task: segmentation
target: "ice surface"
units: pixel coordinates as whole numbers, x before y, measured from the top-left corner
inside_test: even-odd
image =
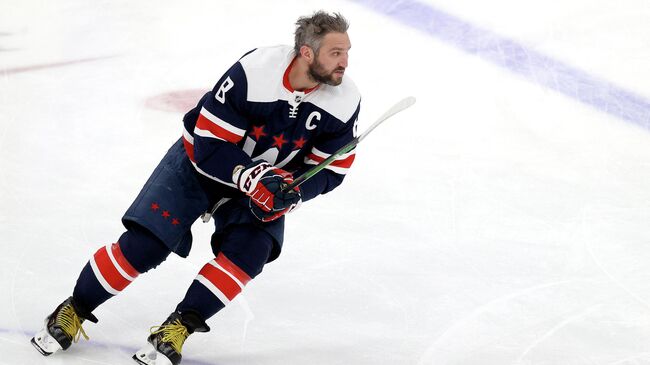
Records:
[[[145,340],[149,327],[162,321],[178,302],[202,265],[212,257],[208,245],[211,225],[195,224],[195,248],[188,259],[172,257],[96,311],[101,323],[85,327],[92,341],[83,341],[66,352],[45,359],[30,346],[29,337],[40,328],[44,316],[70,294],[80,269],[97,247],[117,239],[122,230],[119,219],[169,145],[180,136],[182,112],[244,52],[257,46],[291,43],[294,19],[319,8],[342,12],[351,22],[352,47],[349,72],[363,93],[360,130],[367,128],[386,108],[405,96],[416,95],[418,103],[384,124],[359,146],[357,160],[344,185],[333,193],[304,205],[289,217],[284,252],[230,306],[209,321],[211,333],[193,335],[184,348],[184,364],[382,364],[453,365],[650,364],[650,131],[589,104],[590,89],[580,90],[578,97],[558,92],[462,48],[462,39],[441,39],[373,10],[373,1],[156,1],[4,0],[0,4],[0,246],[0,364],[131,364],[130,356]],[[421,3],[440,10],[636,95],[642,102],[650,99],[649,7],[647,1],[489,2],[433,0]],[[414,2],[394,1],[395,9]]]

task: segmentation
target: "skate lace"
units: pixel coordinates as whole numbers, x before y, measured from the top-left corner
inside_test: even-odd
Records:
[[[61,328],[72,341],[76,343],[79,339],[82,334],[87,341],[89,338],[86,334],[82,326],[82,321],[74,309],[71,305],[66,305],[61,309],[57,315],[56,319]]]
[[[151,333],[155,335],[162,334],[162,342],[170,343],[172,347],[176,352],[180,354],[182,350],[182,347],[189,334],[186,327],[181,323],[179,319],[177,319],[172,322],[168,324],[159,326],[155,326],[150,328]]]

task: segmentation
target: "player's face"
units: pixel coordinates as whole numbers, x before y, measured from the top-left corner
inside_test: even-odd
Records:
[[[348,53],[351,46],[347,33],[329,33],[323,39],[318,53],[309,67],[309,73],[312,79],[320,83],[336,86],[342,83],[345,70],[348,65]]]

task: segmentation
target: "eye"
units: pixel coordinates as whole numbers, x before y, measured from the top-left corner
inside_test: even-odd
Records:
[[[334,52],[333,53],[334,56],[339,56],[340,54],[340,52],[336,51]]]

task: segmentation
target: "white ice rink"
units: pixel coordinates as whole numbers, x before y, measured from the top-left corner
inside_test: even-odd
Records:
[[[355,165],[339,190],[308,203],[289,217],[283,255],[247,286],[242,296],[209,321],[212,332],[192,335],[183,348],[183,365],[390,364],[439,365],[650,365],[650,4],[649,0],[491,1],[462,0],[394,1],[304,1],[0,0],[0,365],[131,364],[130,354],[144,343],[150,326],[159,324],[172,311],[199,270],[212,256],[208,243],[212,225],[194,224],[194,249],[187,260],[173,256],[94,312],[101,322],[84,326],[91,339],[46,359],[31,347],[29,339],[56,305],[70,295],[80,269],[99,246],[116,240],[123,230],[119,219],[171,143],[182,134],[181,116],[244,51],[260,46],[291,43],[294,19],[318,9],[342,12],[349,20],[352,45],[349,72],[363,94],[360,130],[370,125],[391,103],[411,94],[418,98],[416,105],[379,128],[359,146]],[[495,38],[522,46],[519,55],[509,46],[493,47]],[[468,51],[471,42],[488,45],[483,51]],[[399,16],[402,9],[431,8]],[[446,16],[465,25],[441,21]]]

